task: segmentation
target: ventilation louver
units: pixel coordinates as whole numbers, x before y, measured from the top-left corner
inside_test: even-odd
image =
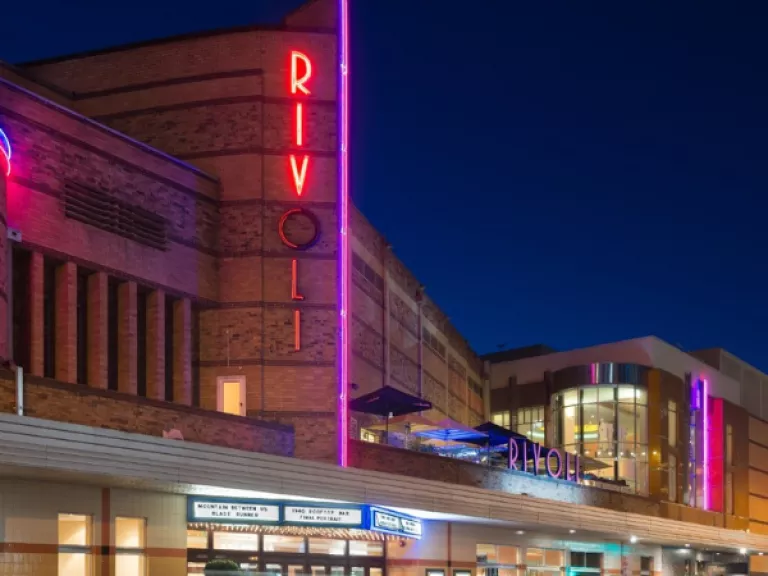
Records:
[[[72,182],[65,184],[64,197],[64,210],[67,217],[118,235],[159,250],[168,250],[166,230],[167,223],[164,218],[146,210],[115,199],[103,192]]]

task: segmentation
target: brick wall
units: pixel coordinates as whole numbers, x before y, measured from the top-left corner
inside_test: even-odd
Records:
[[[163,432],[174,428],[182,431],[185,441],[292,457],[294,451],[293,430],[291,426],[266,422],[140,398],[132,395],[63,383],[31,376],[25,376],[24,408],[27,416],[120,431],[161,437]],[[0,372],[0,412],[15,413],[16,398],[15,383],[10,372]]]

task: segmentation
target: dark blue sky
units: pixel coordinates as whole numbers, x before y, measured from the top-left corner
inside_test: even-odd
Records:
[[[352,0],[353,198],[479,352],[539,342],[563,348],[652,334],[687,348],[721,346],[768,371],[768,276],[765,263],[768,130],[768,5],[758,0],[739,2],[676,1],[670,2],[447,0]],[[191,31],[274,20],[300,0],[206,1],[195,0],[135,0],[129,4],[79,0],[41,0],[4,4],[0,59],[15,62]]]

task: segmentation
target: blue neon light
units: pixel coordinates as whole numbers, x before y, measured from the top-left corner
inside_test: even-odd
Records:
[[[12,149],[10,143],[10,141],[4,131],[0,128],[0,151],[3,155],[5,159],[6,167],[6,176],[9,176],[11,172],[11,165]]]

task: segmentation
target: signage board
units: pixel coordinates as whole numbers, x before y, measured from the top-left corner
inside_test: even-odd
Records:
[[[372,530],[400,536],[405,536],[413,538],[420,538],[422,534],[422,524],[421,520],[413,518],[388,510],[376,508],[371,508],[370,529]]]
[[[358,508],[305,505],[285,505],[283,521],[286,524],[355,527],[361,527],[363,522],[362,510]]]
[[[276,504],[270,504],[255,502],[212,500],[192,500],[188,515],[190,521],[208,521],[242,523],[280,523],[280,506]]]

